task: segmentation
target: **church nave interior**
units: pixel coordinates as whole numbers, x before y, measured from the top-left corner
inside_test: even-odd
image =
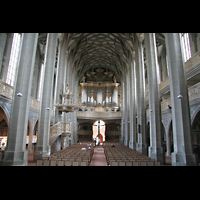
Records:
[[[161,166],[165,165],[176,166],[199,166],[200,158],[200,33],[194,33],[0,33],[0,165],[5,166],[49,166],[53,165],[60,166],[96,166],[94,160],[102,159],[103,165],[112,166]]]

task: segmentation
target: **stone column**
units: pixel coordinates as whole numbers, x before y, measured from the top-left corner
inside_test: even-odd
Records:
[[[150,139],[149,156],[157,161],[164,163],[165,159],[165,157],[164,159],[165,153],[163,149],[163,145],[161,135],[161,105],[160,98],[159,77],[159,73],[157,61],[157,56],[156,45],[155,34],[153,33],[145,33],[145,43],[146,49],[147,65],[149,96],[149,101],[150,121]]]
[[[144,62],[143,53],[143,47],[141,41],[140,42],[138,38],[135,42],[135,49],[136,69],[136,77],[137,85],[136,83],[137,91],[137,105],[138,103],[137,110],[138,116],[137,121],[139,126],[138,141],[136,149],[145,155],[147,155],[147,138],[146,131],[147,133],[146,122],[146,101],[145,82]]]
[[[61,137],[62,145],[62,149],[66,148],[66,143],[67,135],[69,134],[63,133],[62,133]]]
[[[74,144],[75,140],[74,133],[74,112],[70,112],[69,114],[71,123],[71,144]],[[70,85],[70,90],[74,95],[73,87],[74,89],[74,85],[73,81],[74,77],[72,73],[72,66],[70,69],[71,72],[70,73],[71,76],[70,77],[69,87]]]
[[[125,84],[125,88],[124,86],[125,91],[124,92],[125,96],[124,107],[125,108],[124,111],[124,145],[128,146],[128,86],[129,88],[128,81],[128,77],[127,79],[128,75],[127,77],[128,72],[126,72],[125,77],[126,77]]]
[[[68,51],[66,51],[65,65],[64,72],[63,88],[63,91],[67,90],[66,89],[67,82],[68,78],[67,80],[68,68]],[[66,112],[62,112],[62,120],[63,122],[67,122],[67,113]],[[63,97],[62,102],[64,102],[64,98]]]
[[[129,103],[130,107],[130,136],[129,147],[135,150],[136,148],[136,115],[135,98],[135,83],[134,85],[135,79],[135,72],[134,74],[135,61],[133,61],[135,60],[131,61],[130,72],[130,105]]]
[[[172,161],[172,166],[185,165],[196,165],[196,158],[193,152],[191,138],[191,125],[190,112],[188,95],[188,91],[184,65],[182,49],[181,50],[180,33],[169,33],[165,34],[166,42],[167,56],[169,68],[170,91],[171,99],[173,131],[174,151],[171,155]]]
[[[75,111],[74,114],[74,120],[75,128],[74,133],[75,131],[75,144],[76,144],[78,140],[77,137],[77,111]],[[78,103],[78,83],[77,78],[75,82],[74,85],[75,83],[75,87],[74,94],[75,96],[74,99],[75,97],[74,101],[77,105]]]
[[[121,92],[121,108],[122,112],[121,125],[121,141],[120,141],[122,146],[123,144],[124,146],[124,126],[125,128],[124,123],[125,109],[125,105],[124,107],[125,103],[125,97],[124,99],[125,93],[124,89],[125,83],[123,79],[122,79],[121,83],[122,81]]]
[[[7,146],[4,157],[3,165],[27,165],[28,157],[28,152],[26,149],[26,142],[27,130],[29,110],[32,81],[35,59],[37,42],[38,38],[38,33],[24,33],[22,37],[22,43],[21,54],[18,68],[16,73],[17,75],[15,86],[14,88],[12,104],[10,118],[9,131],[8,135]]]
[[[43,86],[40,104],[39,122],[38,127],[38,133],[36,150],[35,155],[35,160],[40,159],[42,159],[42,157],[45,157],[50,154],[49,138],[50,128],[50,121],[52,102],[53,85],[54,75],[55,61],[58,33],[48,33],[47,38],[46,47],[45,58],[44,67],[45,65],[43,81]]]
[[[61,105],[62,101],[62,97],[63,89],[65,89],[63,85],[64,85],[65,71],[66,65],[65,67],[66,59],[66,53],[67,47],[66,40],[64,40],[63,36],[60,37],[59,48],[59,53],[57,69],[56,78],[55,89],[55,93],[54,104],[60,103]],[[55,106],[54,109],[54,124],[55,124],[61,121],[62,117],[61,119],[62,112],[57,110]]]

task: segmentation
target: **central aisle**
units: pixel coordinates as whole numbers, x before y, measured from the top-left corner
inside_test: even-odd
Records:
[[[104,152],[104,148],[101,146],[96,146],[94,149],[94,153],[92,157],[92,159],[89,165],[90,166],[108,166],[106,160],[106,158]]]

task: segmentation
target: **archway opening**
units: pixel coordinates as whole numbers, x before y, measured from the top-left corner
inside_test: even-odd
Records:
[[[195,117],[195,118],[192,124],[192,140],[193,150],[196,155],[197,155],[198,163],[200,163],[200,110]]]
[[[98,122],[99,120],[97,120],[93,125],[93,139],[97,138],[96,139],[96,142],[98,142],[97,137],[98,139],[98,126],[100,126],[100,143],[103,143],[105,140],[105,122],[101,120],[100,121],[100,125]]]
[[[3,151],[4,150],[7,144],[8,128],[9,125],[7,117],[3,109],[0,106],[0,147]]]

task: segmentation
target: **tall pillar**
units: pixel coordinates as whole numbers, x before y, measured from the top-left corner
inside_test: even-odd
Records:
[[[122,78],[121,94],[121,108],[122,112],[121,125],[121,141],[120,139],[121,145],[124,145],[124,131],[125,133],[124,129],[125,125],[124,127],[125,112],[125,105],[124,107],[125,103],[125,82]]]
[[[181,165],[196,165],[196,158],[194,154],[193,154],[191,138],[191,124],[190,113],[187,84],[185,72],[185,68],[183,59],[183,55],[181,47],[180,37],[179,33],[165,33],[166,42],[167,56],[169,68],[170,91],[171,99],[173,131],[174,151],[171,155],[172,161],[172,165],[176,166]]]
[[[163,146],[161,134],[161,105],[160,98],[159,77],[159,73],[157,61],[157,56],[156,45],[155,34],[153,33],[145,33],[145,45],[146,47],[147,65],[149,96],[149,101],[150,121],[150,139],[149,156],[157,161],[164,163],[165,159],[165,153],[163,149]]]
[[[76,144],[78,140],[77,135],[77,111],[75,111],[74,114],[74,125],[75,123],[74,127],[75,125],[75,131],[74,129],[75,135],[75,144]],[[75,83],[75,88],[74,92],[75,98],[74,100],[77,105],[78,103],[78,83],[77,78],[75,82],[74,85]]]
[[[128,72],[126,71],[125,75],[126,79],[125,81],[125,85],[124,90],[125,88],[124,94],[125,94],[124,109],[125,107],[124,112],[125,112],[124,115],[124,145],[128,146],[128,86],[129,88],[128,81],[128,77],[127,79],[128,75],[127,77]]]
[[[66,65],[65,67],[66,59],[66,53],[67,47],[66,40],[65,40],[62,35],[60,38],[59,47],[59,53],[57,69],[56,77],[55,90],[54,94],[55,92],[54,104],[60,103],[61,105],[62,101],[62,95],[64,87],[65,71]],[[54,107],[54,124],[55,124],[61,121],[61,118],[62,112],[56,109],[56,107]]]
[[[26,149],[26,142],[27,130],[29,110],[32,81],[34,67],[36,51],[38,37],[38,33],[24,33],[23,35],[21,53],[18,69],[16,75],[17,76],[15,84],[12,103],[10,119],[9,130],[8,135],[7,146],[4,157],[3,165],[27,165],[28,157],[28,152]],[[21,92],[22,96],[19,94]]]
[[[66,51],[66,57],[65,62],[66,64],[64,70],[64,74],[63,87],[63,91],[67,90],[66,89],[67,82],[68,80],[67,76],[68,72],[68,51]],[[66,112],[62,112],[62,120],[63,122],[67,122],[68,119],[67,114]],[[63,103],[64,99],[64,97],[62,100]]]
[[[129,147],[135,150],[136,150],[136,114],[135,97],[135,83],[134,85],[135,79],[135,75],[134,70],[135,66],[135,62],[134,59],[131,63],[130,70],[130,105],[129,103],[130,107],[130,136]]]
[[[135,42],[135,47],[136,69],[136,77],[137,85],[136,83],[137,91],[137,104],[138,104],[137,108],[137,113],[138,117],[137,120],[139,128],[138,137],[137,150],[145,155],[147,155],[147,138],[146,131],[147,133],[146,122],[146,101],[145,82],[144,62],[143,55],[143,47],[141,41],[140,42],[138,38]]]
[[[47,38],[46,46],[45,59],[44,65],[45,65],[43,81],[43,86],[40,104],[39,122],[38,127],[38,133],[36,150],[35,155],[35,160],[40,159],[45,156],[50,154],[49,138],[50,128],[50,120],[52,103],[53,83],[54,77],[55,59],[56,53],[56,49],[58,34],[56,33],[48,33]]]

